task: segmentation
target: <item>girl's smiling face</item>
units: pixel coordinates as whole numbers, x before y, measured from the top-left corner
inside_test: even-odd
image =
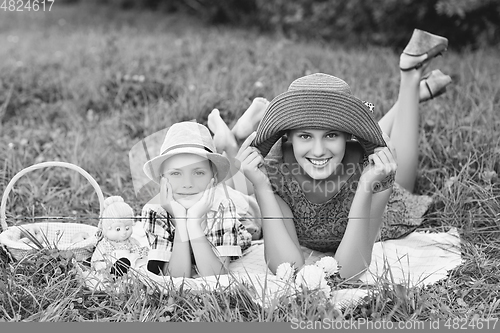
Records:
[[[289,141],[291,141],[295,158],[298,163],[307,174],[312,178],[318,180],[326,179],[333,174],[342,163],[345,154],[346,146],[347,134],[343,132],[334,130],[303,129],[289,131]]]
[[[174,199],[187,209],[197,202],[202,196],[209,183],[214,176],[211,163],[207,158],[198,155],[185,153],[173,156],[167,159],[161,166],[160,171],[161,175],[167,179],[172,189]]]

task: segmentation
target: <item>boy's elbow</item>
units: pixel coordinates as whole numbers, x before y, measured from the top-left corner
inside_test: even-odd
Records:
[[[230,271],[225,267],[223,266],[219,269],[211,269],[204,271],[199,270],[199,275],[202,277],[216,276],[229,274],[227,273]]]
[[[194,275],[193,274],[191,266],[187,267],[175,267],[169,263],[166,263],[166,265],[163,270],[164,274],[170,276],[174,278],[190,278]]]

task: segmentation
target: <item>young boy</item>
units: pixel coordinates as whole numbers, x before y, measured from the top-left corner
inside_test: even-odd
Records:
[[[241,256],[243,250],[249,247],[252,237],[239,220],[235,205],[229,194],[230,189],[223,184],[230,170],[229,160],[224,156],[217,153],[208,128],[195,122],[183,122],[172,125],[166,135],[159,155],[145,163],[144,172],[152,180],[160,184],[160,193],[144,206],[142,213],[146,235],[151,248],[149,252],[147,269],[155,274],[163,274],[175,277],[190,277],[196,274],[191,268],[196,266],[196,272],[201,276],[207,276],[227,273],[227,268],[230,258]]]

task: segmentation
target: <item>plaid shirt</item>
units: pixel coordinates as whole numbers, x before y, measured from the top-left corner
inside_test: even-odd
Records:
[[[236,208],[232,200],[228,198],[220,198],[221,192],[217,190],[213,207],[205,214],[206,222],[206,226],[204,233],[207,239],[215,248],[214,252],[219,256],[227,256],[232,258],[236,258],[242,255],[242,251],[248,248],[251,244],[252,237],[241,223],[236,212]],[[169,261],[172,251],[175,233],[175,227],[172,221],[173,217],[158,204],[146,204],[142,211],[142,217],[144,224],[145,232],[151,249],[149,253],[149,260]]]

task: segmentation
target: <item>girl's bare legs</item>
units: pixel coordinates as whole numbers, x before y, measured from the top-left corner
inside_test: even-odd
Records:
[[[384,133],[385,133],[390,137],[391,137],[392,127],[394,122],[395,116],[400,108],[400,104],[398,99],[395,104],[392,107],[378,122],[379,125]]]
[[[262,118],[269,103],[267,99],[260,97],[258,97],[253,100],[251,104],[248,108],[238,120],[231,130],[236,139],[240,141],[243,141],[252,134],[252,132],[256,130]]]
[[[401,71],[400,88],[397,101],[391,109],[379,122],[381,129],[388,134],[395,147],[397,154],[398,170],[396,174],[396,182],[404,188],[411,192],[413,191],[417,172],[418,159],[419,121],[419,110],[420,80],[426,66],[409,71]],[[402,54],[400,60],[400,67],[406,68],[408,63],[418,58]]]
[[[257,129],[259,123],[263,116],[269,102],[266,98],[258,97],[253,100],[251,104],[238,120],[231,130],[220,116],[219,110],[215,109],[209,114],[207,123],[208,127],[214,134],[214,142],[218,152],[220,153],[224,153],[231,159],[235,157],[239,148],[238,142],[244,141],[251,133]]]
[[[237,153],[239,148],[235,137],[227,125],[221,117],[218,109],[214,109],[208,116],[207,127],[214,133],[213,138],[216,149],[218,153],[222,154],[228,158],[231,164],[231,173],[234,175],[224,182],[232,188],[237,189],[237,184],[239,184],[241,178],[240,173],[234,163],[234,159]]]
[[[262,222],[259,218],[260,211],[256,201],[250,197],[253,193],[253,186],[235,164],[235,158],[239,148],[238,141],[245,140],[257,127],[264,114],[266,108],[269,103],[265,98],[256,98],[249,107],[238,120],[232,130],[230,129],[221,117],[219,112],[216,108],[209,114],[207,124],[209,128],[214,134],[214,141],[217,151],[224,154],[230,160],[232,177],[225,181],[226,185],[248,196],[249,204],[250,208],[253,209],[253,218],[247,219],[243,219],[241,222],[252,235],[252,239],[261,239]]]
[[[218,153],[225,153],[230,159],[235,157],[238,151],[238,146],[235,138],[231,131],[227,125],[221,117],[218,109],[214,109],[208,116],[207,125],[210,130],[214,133],[213,140]]]
[[[381,120],[380,118],[379,124],[386,134],[390,135],[396,114],[399,109],[399,99],[393,106],[389,111]],[[425,80],[421,79],[419,86],[419,102],[422,103],[427,101],[437,96],[432,96],[426,84]],[[440,77],[440,82],[434,84],[434,89],[432,93],[442,94],[441,90],[445,87],[451,82],[451,78],[449,76],[442,74],[442,77]],[[435,70],[434,72],[439,70]]]
[[[248,108],[238,120],[231,130],[220,116],[219,110],[215,109],[209,114],[207,123],[208,127],[214,134],[214,141],[217,151],[225,155],[230,160],[231,164],[232,177],[226,181],[227,185],[247,195],[253,194],[253,187],[235,164],[235,157],[239,149],[238,141],[244,141],[251,133],[257,129],[259,123],[263,116],[269,102],[264,97],[256,97]]]

